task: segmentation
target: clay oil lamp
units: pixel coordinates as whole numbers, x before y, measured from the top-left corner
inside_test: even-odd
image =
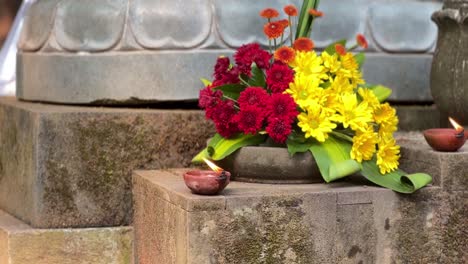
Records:
[[[456,122],[451,118],[448,118],[454,129],[444,128],[440,128],[425,130],[423,133],[425,138],[427,142],[433,149],[437,151],[448,152],[456,152],[465,144],[467,133],[465,133],[464,128]]]
[[[207,195],[215,195],[219,193],[229,184],[231,175],[230,172],[224,170],[205,158],[204,160],[207,164],[212,170],[194,170],[184,173],[184,180],[186,185],[192,192],[196,194]]]

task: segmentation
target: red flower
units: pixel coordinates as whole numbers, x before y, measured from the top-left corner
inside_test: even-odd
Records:
[[[282,47],[276,50],[274,57],[275,59],[287,64],[288,64],[294,60],[295,56],[295,52],[292,48],[285,46]]]
[[[228,84],[236,84],[240,82],[239,77],[239,76],[241,73],[240,69],[238,67],[234,67],[225,72],[224,74],[220,72],[219,76],[215,74],[215,79],[213,82],[213,86],[215,87]]]
[[[226,138],[230,137],[234,134],[239,132],[239,130],[235,120],[236,112],[234,105],[232,101],[227,100],[219,102],[213,110],[212,118],[215,124],[218,133],[222,136]]]
[[[338,54],[343,56],[346,55],[347,52],[345,47],[341,44],[335,44],[335,49]]]
[[[218,90],[213,90],[212,86],[208,86],[206,87],[200,91],[199,96],[199,104],[200,108],[205,109],[205,114],[206,118],[211,119],[212,119],[213,115],[213,112],[215,108],[222,100],[221,101],[222,96],[222,92]]]
[[[308,38],[304,37],[302,37],[297,39],[296,39],[293,45],[293,48],[298,51],[310,51],[314,48],[314,44],[313,41]]]
[[[284,7],[284,9],[285,13],[289,16],[296,16],[298,15],[298,11],[296,7],[293,5],[288,5]]]
[[[282,93],[288,88],[290,83],[294,81],[294,71],[284,64],[280,62],[275,62],[272,66],[266,73],[266,82],[269,89],[274,93]]]
[[[271,118],[267,127],[266,126],[266,131],[273,140],[278,143],[282,143],[286,142],[287,138],[291,134],[292,130],[291,125],[291,121],[279,118]]]
[[[311,9],[307,12],[311,15],[315,17],[321,17],[325,14],[324,13],[315,9]]]
[[[267,113],[269,118],[278,118],[290,121],[292,122],[297,116],[299,114],[297,110],[297,106],[294,100],[290,95],[286,94],[272,94],[270,98],[269,103],[267,106]]]
[[[284,29],[288,27],[289,26],[289,22],[288,19],[284,19],[276,21],[281,24],[284,28]]]
[[[228,57],[219,57],[214,67],[214,78],[217,80],[221,80],[226,73],[228,72],[230,64],[230,61]]]
[[[282,23],[281,23],[277,21],[275,22],[270,22],[264,25],[264,32],[266,36],[270,39],[274,39],[280,37],[283,33],[285,28]]]
[[[249,106],[253,106],[262,107],[266,106],[266,104],[268,100],[268,94],[263,87],[249,87],[242,91],[238,99],[239,106],[242,108]]]
[[[368,47],[368,43],[364,35],[362,34],[357,34],[356,38],[358,45],[365,49],[369,48]]]
[[[259,13],[261,17],[268,19],[270,19],[275,18],[279,16],[279,12],[275,9],[271,8],[266,8]]]
[[[266,69],[269,68],[269,63],[271,56],[268,52],[262,49],[258,43],[247,44],[242,46],[238,49],[234,55],[234,58],[239,68],[239,71],[250,76],[251,66],[254,61],[258,67],[262,69]]]
[[[239,129],[246,134],[254,134],[258,132],[262,128],[265,115],[264,111],[260,108],[255,106],[243,106],[235,118],[236,122],[237,121]]]

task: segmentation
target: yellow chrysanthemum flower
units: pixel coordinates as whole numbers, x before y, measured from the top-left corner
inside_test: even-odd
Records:
[[[353,54],[351,53],[346,53],[345,55],[341,56],[341,62],[342,68],[340,69],[338,74],[341,74],[346,77],[350,79],[351,84],[356,87],[360,84],[364,84],[365,83],[362,77],[362,73],[359,69],[359,66]]]
[[[381,124],[388,121],[391,118],[395,116],[396,116],[396,110],[392,107],[391,107],[389,103],[382,103],[384,104],[380,104],[374,109],[373,113],[373,117],[375,121],[377,124]]]
[[[324,89],[324,94],[323,98],[326,99],[321,101],[321,104],[326,112],[331,115],[336,113],[337,110],[340,105],[340,97],[334,90],[327,88],[329,89]]]
[[[337,94],[348,93],[353,93],[354,91],[354,86],[350,83],[349,79],[341,75],[337,75],[331,82],[330,89],[334,90]]]
[[[365,88],[359,88],[358,90],[358,94],[359,94],[363,101],[367,102],[368,105],[373,109],[377,108],[380,104],[380,103],[374,92],[369,89]]]
[[[400,151],[400,146],[396,145],[395,139],[390,137],[391,138],[386,138],[382,140],[378,143],[377,160],[377,164],[381,173],[384,174],[391,172],[397,169],[399,165]]]
[[[340,62],[338,54],[334,53],[336,54],[331,55],[324,51],[321,55],[323,61],[323,65],[328,72],[334,74],[336,74],[339,70],[341,67],[341,62]]]
[[[359,66],[353,54],[351,53],[346,53],[345,55],[341,56],[341,63],[343,67],[347,70],[358,70],[359,68]]]
[[[368,123],[372,122],[372,113],[371,108],[369,108],[366,102],[358,103],[357,96],[353,93],[340,95],[341,103],[337,109],[337,110],[340,115],[338,120],[342,123],[345,128],[351,127],[355,131],[364,131],[368,128]]]
[[[378,134],[379,132],[379,137],[382,138],[391,137],[395,131],[397,131],[399,121],[397,115],[390,117],[384,122],[383,122],[380,124]]]
[[[305,134],[305,137],[308,138],[312,137],[320,142],[324,142],[328,138],[328,134],[334,129],[335,129],[337,125],[331,122],[332,117],[331,119],[319,104],[313,104],[309,105],[305,112],[301,113],[298,117],[298,125]]]
[[[378,139],[377,135],[371,127],[364,132],[358,132],[353,138],[353,144],[350,155],[351,155],[351,158],[361,163],[364,160],[371,160],[373,156],[376,151],[376,144],[378,143]]]
[[[289,89],[286,90],[285,93],[290,94],[294,100],[300,107],[304,109],[310,104],[314,102],[320,103],[323,95],[323,89],[319,87],[320,81],[319,79],[315,78],[302,74],[295,74],[294,82],[290,83]]]
[[[297,52],[294,60],[290,65],[294,70],[298,74],[302,74],[311,77],[319,79],[327,79],[328,77],[325,70],[323,66],[323,62],[321,57],[317,55],[315,51],[311,51],[309,52]]]

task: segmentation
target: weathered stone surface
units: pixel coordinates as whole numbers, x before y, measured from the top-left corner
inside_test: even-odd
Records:
[[[88,0],[82,0],[80,1],[62,1],[56,6],[55,37],[60,46],[67,50],[74,51],[85,51],[92,52],[108,50],[120,42],[125,24],[127,4],[127,0],[106,0],[102,1]]]
[[[47,41],[50,35],[54,23],[55,15],[55,7],[60,0],[41,0],[43,1],[33,3],[30,8],[27,16],[25,19],[19,42],[19,48],[22,50],[32,51],[36,51],[43,47]]]
[[[398,127],[400,131],[419,131],[432,128],[436,128],[441,127],[447,122],[447,118],[442,114],[438,110],[435,105],[429,106],[412,106],[396,105],[397,114],[399,119],[399,123]]]
[[[23,53],[18,54],[19,62],[17,72],[17,96],[22,99],[36,101],[48,101],[62,103],[97,104],[138,104],[161,101],[173,101],[196,100],[202,85],[198,80],[202,77],[210,78],[216,58],[221,55],[231,55],[233,51],[206,51],[190,53],[174,51],[165,53],[125,53],[87,55]],[[387,85],[393,89],[393,94],[390,99],[397,102],[432,102],[429,86],[429,73],[432,56],[424,55],[389,56],[376,54],[369,54],[363,70],[366,80],[370,83]],[[128,74],[129,69],[139,69],[138,74]],[[167,66],[172,69],[167,72]],[[70,76],[70,72],[76,73]]]
[[[129,264],[133,263],[133,235],[132,228],[128,227],[104,228],[78,229],[35,229],[27,225],[4,212],[0,211],[0,263],[5,264],[116,264]]]
[[[393,92],[389,99],[394,101],[403,102],[431,102],[432,98],[430,88],[429,78],[432,59],[432,55],[391,55],[373,54],[371,53],[366,55],[366,61],[363,68],[364,77],[368,83],[377,84],[382,84],[392,88]]]
[[[430,147],[425,141],[421,133],[411,133],[398,136],[398,140],[402,147],[402,158],[401,163],[403,169],[409,172],[425,172],[431,174],[434,180],[434,184],[442,186],[445,190],[454,191],[465,191],[468,187],[468,145],[466,145],[457,152],[452,152],[450,153],[434,151]]]
[[[302,1],[296,0],[264,0],[210,1],[206,0],[186,1],[162,0],[158,1],[144,0],[130,1],[126,0],[110,1],[87,0],[83,1],[53,0],[36,1],[27,18],[21,40],[17,71],[17,96],[25,100],[73,104],[144,104],[150,101],[173,101],[196,100],[200,86],[198,81],[200,77],[210,78],[217,55],[231,55],[234,49],[249,42],[269,43],[263,33],[264,20],[257,14],[264,8],[270,6],[282,11],[282,7],[292,3],[299,7]],[[395,89],[391,100],[406,102],[431,102],[432,98],[429,89],[429,72],[435,39],[434,26],[429,20],[428,13],[440,5],[440,1],[421,1],[413,0],[403,6],[396,0],[328,0],[321,3],[320,8],[326,15],[316,21],[312,37],[319,51],[338,39],[347,39],[349,46],[354,45],[356,33],[362,33],[367,37],[370,45],[367,62],[364,68],[365,77],[369,83],[381,83]],[[408,51],[422,53],[415,55],[400,55]],[[407,19],[395,19],[403,16]]]
[[[168,170],[164,171],[136,171],[133,178],[134,186],[136,253],[139,264],[156,263],[352,263],[461,263],[466,259],[466,224],[463,220],[467,213],[466,192],[445,192],[441,187],[427,187],[412,195],[401,195],[385,189],[362,185],[356,182],[341,182],[329,184],[277,185],[232,182],[222,194],[217,196],[200,196],[191,194],[182,179],[183,170]],[[157,216],[148,212],[158,211]]]
[[[467,12],[468,0],[459,0],[457,1],[444,1],[444,8],[434,13],[432,17],[433,21],[438,25],[439,33],[437,43],[437,47],[434,53],[434,58],[431,70],[431,90],[434,100],[442,112],[457,119],[464,124],[468,124],[468,109],[466,106],[468,103],[468,87],[464,84],[468,82],[468,73],[467,69],[468,57],[468,51],[466,48],[468,45],[468,36],[466,33],[468,29],[468,16]]]
[[[390,52],[429,52],[434,45],[437,37],[437,28],[430,20],[431,14],[442,7],[442,3],[407,1],[403,6],[401,2],[379,3],[374,3],[369,9],[369,26],[374,35],[374,39],[377,45],[384,50]]]
[[[54,53],[54,54],[24,53],[18,54],[17,83],[17,96],[22,99],[36,101],[45,101],[63,103],[86,104],[145,104],[149,102],[196,100],[201,87],[200,77],[211,78],[213,65],[220,53],[216,51],[206,51],[199,53],[173,52],[166,53],[124,53],[87,55],[83,54],[79,55]],[[136,70],[137,74],[128,74]]]
[[[151,0],[137,0],[130,3],[129,24],[132,28],[137,42],[143,47],[151,49],[170,48],[193,48],[202,43],[207,39],[211,32],[213,12],[212,11],[211,2],[206,0],[180,1],[160,1],[156,2]]]
[[[183,167],[190,165],[191,158],[205,146],[207,138],[213,134],[213,126],[205,121],[202,111],[158,110],[145,110],[109,108],[73,107],[25,103],[10,99],[1,98],[0,103],[0,141],[2,145],[0,152],[0,208],[35,227],[47,228],[52,227],[82,227],[126,225],[130,223],[132,214],[131,195],[131,171],[135,169],[151,168]]]

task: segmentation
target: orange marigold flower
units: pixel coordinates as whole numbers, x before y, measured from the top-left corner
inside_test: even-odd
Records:
[[[356,38],[358,45],[365,49],[369,48],[368,47],[368,43],[367,40],[363,34],[357,34]]]
[[[314,48],[314,44],[313,41],[308,38],[304,37],[301,37],[294,41],[293,48],[298,51],[310,51]]]
[[[279,13],[276,9],[272,8],[266,8],[260,12],[260,16],[264,18],[269,19],[275,18],[279,16]]]
[[[309,12],[309,14],[315,17],[321,17],[325,14],[324,13],[315,9],[310,9]]]
[[[284,9],[285,13],[289,16],[296,16],[298,15],[298,11],[296,7],[293,5],[288,5],[284,7]]]
[[[289,22],[288,19],[285,19],[277,21],[279,23],[285,28],[287,28],[289,26]]]
[[[286,64],[288,64],[293,61],[295,57],[295,53],[294,49],[291,48],[286,46],[283,46],[276,50],[274,57],[275,59],[280,61]]]
[[[341,44],[336,44],[335,47],[336,52],[340,55],[344,56],[347,52],[345,47]]]
[[[264,32],[269,39],[272,39],[280,37],[283,33],[285,28],[280,22],[276,21],[277,22],[270,22],[264,25]]]

